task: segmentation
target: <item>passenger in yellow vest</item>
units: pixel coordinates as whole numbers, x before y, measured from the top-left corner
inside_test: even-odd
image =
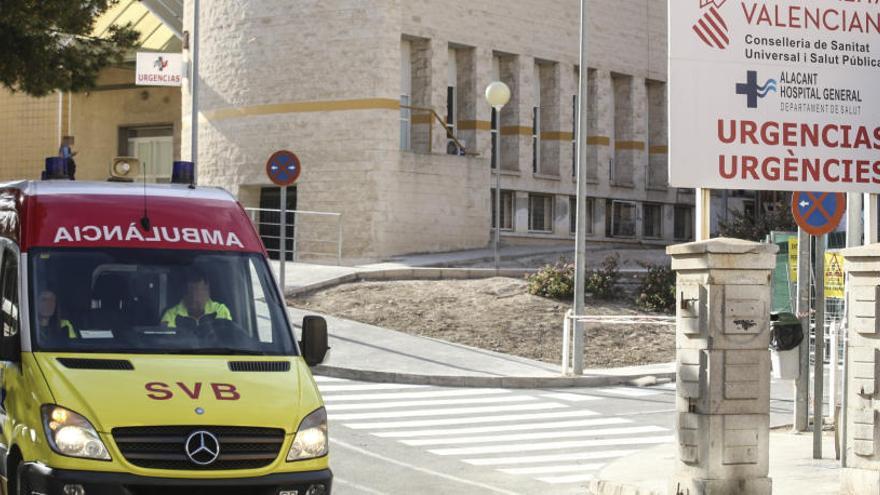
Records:
[[[164,313],[161,321],[162,325],[172,329],[181,326],[196,327],[206,320],[210,321],[215,319],[232,320],[231,314],[227,306],[221,303],[214,301],[210,298],[210,286],[206,276],[197,270],[192,270],[187,275],[186,286],[186,292],[181,302]]]
[[[56,294],[50,290],[42,290],[39,295],[37,304],[39,329],[42,335],[49,338],[64,334],[70,339],[77,339],[78,335],[70,321],[59,317],[59,313]]]

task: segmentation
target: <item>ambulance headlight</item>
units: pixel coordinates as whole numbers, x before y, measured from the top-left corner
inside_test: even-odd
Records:
[[[320,408],[309,415],[302,421],[298,429],[293,443],[287,456],[288,462],[305,460],[322,457],[328,455],[328,430],[326,409]]]
[[[49,443],[53,450],[59,454],[72,457],[109,461],[111,458],[105,446],[93,426],[82,416],[59,406],[51,405],[45,405],[42,409],[43,423]]]

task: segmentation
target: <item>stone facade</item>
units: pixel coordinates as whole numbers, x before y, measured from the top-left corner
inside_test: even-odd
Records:
[[[228,187],[248,206],[257,206],[261,188],[269,186],[264,171],[265,160],[277,149],[289,149],[301,156],[304,172],[297,186],[297,209],[343,213],[345,257],[382,257],[396,254],[484,247],[489,242],[492,222],[492,112],[482,95],[485,87],[497,77],[509,84],[514,96],[500,117],[503,198],[509,198],[507,240],[572,240],[569,202],[577,189],[573,174],[574,97],[577,93],[578,4],[577,0],[516,0],[504,3],[503,11],[491,0],[412,1],[390,0],[303,2],[268,0],[241,2],[219,0],[201,8],[199,183]],[[666,3],[649,0],[602,0],[591,2],[589,157],[594,238],[633,242],[670,243],[674,237],[689,238],[690,224],[673,229],[677,207],[687,213],[694,197],[666,187]],[[468,154],[449,154],[445,123]],[[182,135],[189,136],[189,91],[184,85]],[[185,29],[190,29],[192,2],[185,2]],[[188,139],[182,140],[182,155],[188,157]],[[645,217],[658,224],[645,228]],[[609,216],[618,211],[615,225]]]

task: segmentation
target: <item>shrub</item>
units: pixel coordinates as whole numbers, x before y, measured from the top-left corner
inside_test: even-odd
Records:
[[[575,268],[573,264],[567,263],[564,259],[560,259],[560,261],[553,265],[547,265],[534,274],[527,277],[528,285],[528,292],[533,295],[557,299],[571,298],[574,294],[574,278]]]
[[[664,265],[649,265],[644,265],[648,272],[642,282],[636,302],[641,307],[647,310],[664,312],[668,314],[674,313],[676,300],[676,277],[670,266]]]
[[[618,291],[617,285],[620,277],[619,268],[619,254],[615,254],[609,256],[604,259],[599,269],[588,272],[586,282],[586,291],[599,299],[610,299],[617,295]]]

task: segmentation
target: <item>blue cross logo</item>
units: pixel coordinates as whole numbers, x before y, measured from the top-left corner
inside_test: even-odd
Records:
[[[747,104],[748,108],[757,108],[758,104],[758,99],[766,97],[770,91],[777,92],[777,81],[773,79],[769,79],[763,86],[758,86],[758,77],[756,71],[747,71],[747,83],[736,83],[736,94],[747,96]]]

